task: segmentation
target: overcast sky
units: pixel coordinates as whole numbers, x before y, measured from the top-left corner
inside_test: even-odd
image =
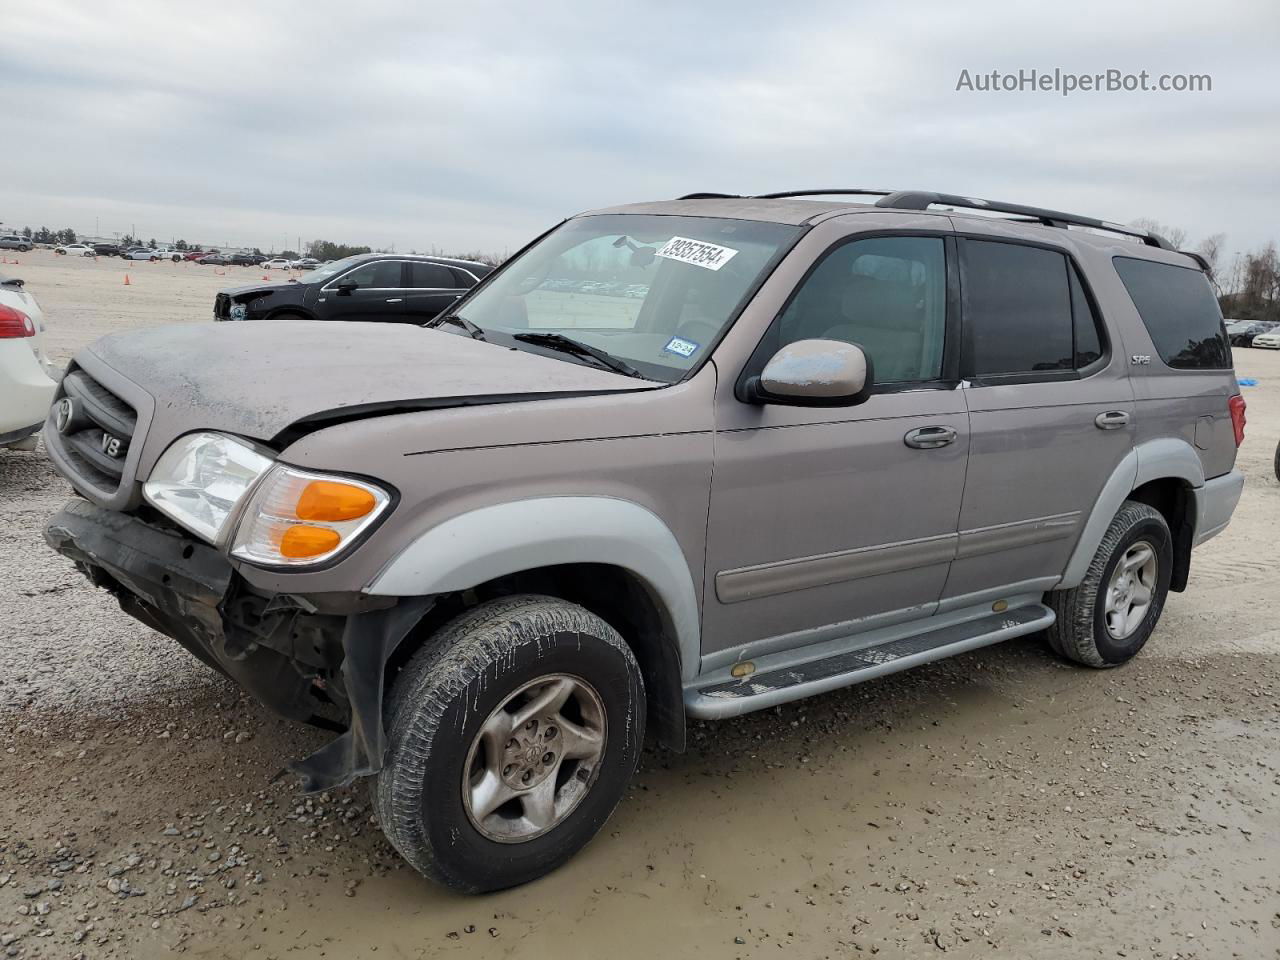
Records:
[[[143,238],[278,248],[315,238],[409,249],[509,251],[566,215],[597,206],[709,190],[738,193],[835,186],[930,189],[1047,206],[1123,222],[1144,216],[1185,228],[1192,241],[1225,231],[1228,254],[1280,236],[1280,6],[1274,0],[1142,3],[807,3],[558,3],[458,5],[372,2],[152,2],[117,4],[80,0],[4,2],[0,25],[0,96],[5,144],[0,153],[0,223],[116,233],[135,227]],[[957,93],[959,75],[1020,69],[1211,74],[1211,93]]]

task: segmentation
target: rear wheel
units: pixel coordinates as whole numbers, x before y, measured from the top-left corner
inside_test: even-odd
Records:
[[[1148,640],[1164,608],[1172,571],[1172,539],[1164,516],[1147,504],[1126,500],[1109,527],[1079,587],[1050,593],[1047,599],[1058,617],[1047,632],[1051,648],[1069,660],[1097,668],[1116,666],[1135,656]]]
[[[412,866],[436,881],[466,893],[498,890],[538,878],[566,862],[596,834],[622,797],[641,751],[645,711],[643,681],[634,655],[614,629],[586,609],[554,598],[530,595],[504,598],[476,607],[444,627],[409,662],[394,681],[387,703],[388,757],[372,788],[379,819],[390,841]]]

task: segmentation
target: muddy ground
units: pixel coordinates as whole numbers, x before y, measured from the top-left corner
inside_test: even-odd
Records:
[[[1032,637],[736,721],[694,725],[688,754],[647,753],[629,796],[597,840],[558,874],[516,890],[475,899],[450,895],[405,868],[378,832],[363,788],[302,800],[281,764],[317,747],[327,735],[278,721],[168,641],[138,626],[43,545],[39,526],[68,493],[40,453],[0,453],[0,957],[556,957],[999,957],[1280,958],[1280,630],[1277,626],[1280,490],[1270,465],[1280,430],[1280,355],[1240,350],[1236,366],[1260,385],[1246,388],[1250,423],[1241,461],[1250,481],[1231,529],[1196,553],[1190,590],[1171,598],[1159,631],[1138,660],[1106,673],[1064,665]],[[216,288],[259,278],[260,270],[99,261],[70,262],[39,251],[0,271],[25,276],[53,327],[48,347],[61,360],[100,333],[161,322],[207,320]]]

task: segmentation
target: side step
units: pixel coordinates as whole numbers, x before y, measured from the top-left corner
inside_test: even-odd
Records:
[[[998,614],[993,614],[871,646],[805,661],[801,649],[763,657],[758,671],[743,677],[707,683],[708,677],[685,688],[684,700],[687,714],[697,719],[719,719],[735,716],[858,683],[1048,628],[1056,618],[1052,610],[1039,602]]]

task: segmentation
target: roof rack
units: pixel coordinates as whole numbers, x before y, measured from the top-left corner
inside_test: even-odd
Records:
[[[816,196],[863,195],[871,195],[884,196],[893,194],[893,191],[877,189],[838,188],[836,189],[819,189],[788,191],[758,195],[755,199],[779,199]]]
[[[877,201],[876,206],[886,208],[924,210],[933,205],[940,205],[1010,214],[1031,219],[1044,225],[1058,227],[1079,226],[1106,231],[1136,238],[1149,245],[1168,250],[1174,250],[1174,246],[1162,237],[1149,231],[1082,216],[1047,209],[948,194],[919,191],[904,191],[888,194]]]
[[[1140,240],[1145,244],[1167,250],[1177,249],[1164,238],[1150,231],[1054,210],[956,195],[924,191],[890,191],[881,189],[835,188],[786,191],[757,195],[749,199],[780,199],[821,196],[868,195],[880,196],[874,205],[881,208],[924,210],[936,205],[1009,214],[1025,222],[1063,228],[1078,226],[1123,235]],[[738,195],[706,192],[689,194],[679,198],[683,200],[702,199],[746,199]]]

